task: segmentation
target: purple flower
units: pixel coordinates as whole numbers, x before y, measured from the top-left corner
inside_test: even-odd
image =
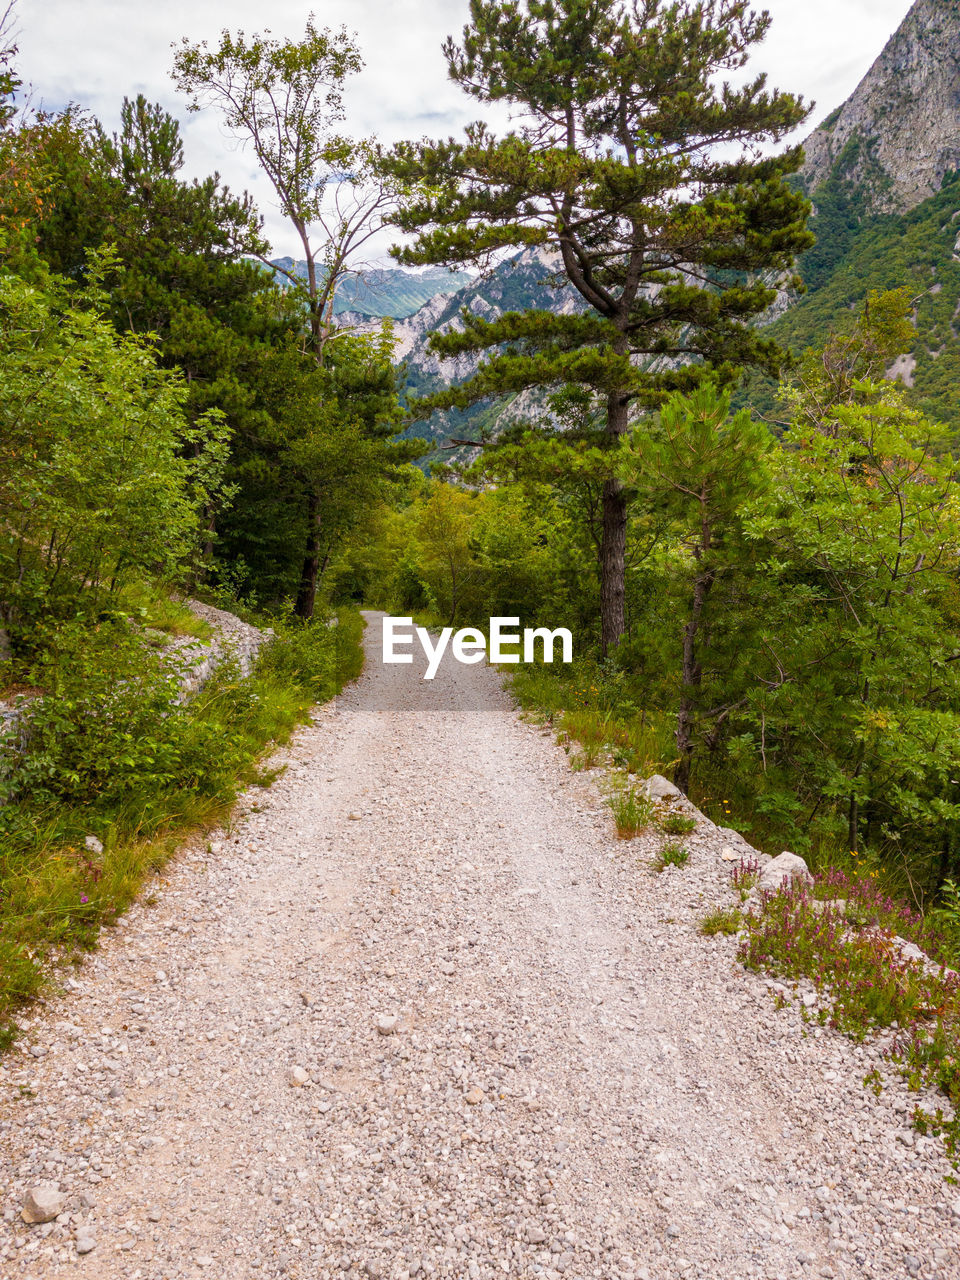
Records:
[[[85,904],[88,902],[88,898],[86,894],[81,894],[80,899],[81,903]]]

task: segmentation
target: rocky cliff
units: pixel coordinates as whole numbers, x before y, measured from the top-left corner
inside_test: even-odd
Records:
[[[422,396],[473,376],[482,356],[472,352],[444,361],[428,349],[428,339],[435,332],[462,328],[460,316],[463,309],[492,322],[508,311],[522,311],[537,307],[567,314],[584,306],[572,286],[557,281],[558,257],[542,250],[526,250],[497,265],[491,272],[472,280],[452,294],[439,294],[415,313],[394,323],[395,361],[405,363],[405,392],[410,398]],[[432,418],[411,428],[411,434],[438,442],[451,435],[478,438],[480,428],[496,432],[504,414],[528,418],[542,411],[542,396],[530,392],[519,398],[508,397],[498,405],[478,405],[466,411],[437,412]],[[377,326],[367,317],[349,312],[337,316],[339,322],[362,330]]]
[[[364,320],[388,317],[402,318],[412,315],[439,295],[448,295],[469,284],[472,278],[467,272],[435,268],[414,272],[398,268],[373,268],[344,276],[337,289],[333,313],[338,316],[359,317]],[[307,263],[287,257],[273,259],[273,265],[306,279]]]
[[[946,175],[960,167],[960,0],[918,0],[851,97],[819,126],[805,142],[806,160],[802,177],[810,195],[832,176],[844,177],[864,191],[866,212],[904,213],[939,192]]]

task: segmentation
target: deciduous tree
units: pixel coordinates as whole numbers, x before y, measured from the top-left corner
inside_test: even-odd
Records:
[[[345,118],[343,96],[345,81],[363,67],[359,49],[346,30],[319,29],[311,15],[302,41],[270,38],[268,33],[249,36],[224,30],[217,49],[183,40],[175,55],[174,74],[179,88],[189,96],[191,111],[214,105],[223,111],[228,126],[238,138],[252,146],[256,159],[278,196],[282,213],[291,223],[300,242],[306,265],[306,281],[295,272],[274,266],[304,299],[309,317],[310,346],[318,361],[333,330],[333,305],[338,284],[356,262],[356,255],[381,226],[383,216],[395,206],[395,183],[372,165],[372,144],[350,139],[338,131]]]

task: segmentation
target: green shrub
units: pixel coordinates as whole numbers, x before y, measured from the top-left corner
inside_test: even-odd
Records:
[[[339,626],[277,624],[277,638],[264,651],[251,678],[242,678],[236,665],[226,661],[198,694],[183,705],[178,701],[180,661],[171,661],[143,642],[123,619],[106,620],[89,629],[74,624],[48,636],[33,674],[42,679],[43,696],[30,708],[25,751],[9,740],[0,746],[0,864],[0,1047],[12,1037],[14,1010],[42,988],[47,963],[55,948],[63,955],[94,945],[100,925],[116,917],[135,897],[144,877],[162,866],[189,830],[212,825],[225,819],[241,787],[263,781],[257,762],[265,748],[285,739],[316,703],[333,695],[362,668],[362,618],[354,611],[344,611]],[[87,835],[97,835],[104,848],[94,855],[84,847]]]
[[[187,384],[179,373],[162,368],[152,340],[134,333],[118,334],[107,314],[108,300],[100,285],[111,264],[108,254],[91,260],[89,283],[78,291],[49,276],[38,285],[0,272],[0,505],[5,517],[0,543],[0,602],[15,643],[30,647],[30,633],[40,618],[73,616],[78,606],[101,603],[144,572],[176,572],[196,553],[207,509],[231,495],[223,483],[228,433],[222,414],[214,410],[193,421],[186,411]]]
[[[142,642],[123,619],[112,619],[90,627],[76,621],[48,634],[39,656],[27,670],[27,683],[41,689],[43,694],[30,704],[25,749],[21,751],[13,737],[0,742],[0,800],[8,803],[28,796],[31,809],[41,809],[52,804],[82,804],[108,808],[139,788],[151,792],[167,787],[179,779],[182,766],[181,728],[186,712],[178,706],[179,680],[186,659],[170,660]]]
[[[953,967],[960,965],[960,887],[953,880],[947,880],[942,887],[940,905],[927,913],[927,921],[940,935],[940,956]]]
[[[306,623],[296,619],[271,619],[275,638],[261,653],[258,664],[258,673],[278,678],[312,695],[316,702],[322,702],[337,694],[345,684],[359,675],[363,664],[361,641],[364,626],[362,617],[356,609],[344,607],[332,626],[322,617]]]

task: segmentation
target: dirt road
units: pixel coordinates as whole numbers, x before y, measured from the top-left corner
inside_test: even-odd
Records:
[[[825,1030],[807,1034],[797,1012],[776,1010],[766,983],[737,966],[733,942],[700,938],[696,920],[724,894],[729,868],[718,855],[729,839],[705,822],[690,840],[690,863],[658,876],[649,867],[656,839],[619,842],[595,784],[573,772],[548,733],[518,720],[494,670],[446,662],[432,684],[413,666],[380,666],[378,615],[371,615],[367,672],[277,757],[289,767],[269,791],[249,792],[233,830],[184,855],[156,888],[156,903],[133,909],[0,1068],[1,1276],[40,1280],[65,1273],[100,1279],[449,1276],[603,1280],[960,1276],[960,1204],[937,1145],[909,1129],[912,1096],[891,1087],[877,1099],[861,1085],[872,1055]],[[28,1227],[19,1219],[24,1190],[46,1181],[65,1196],[60,1220]]]

